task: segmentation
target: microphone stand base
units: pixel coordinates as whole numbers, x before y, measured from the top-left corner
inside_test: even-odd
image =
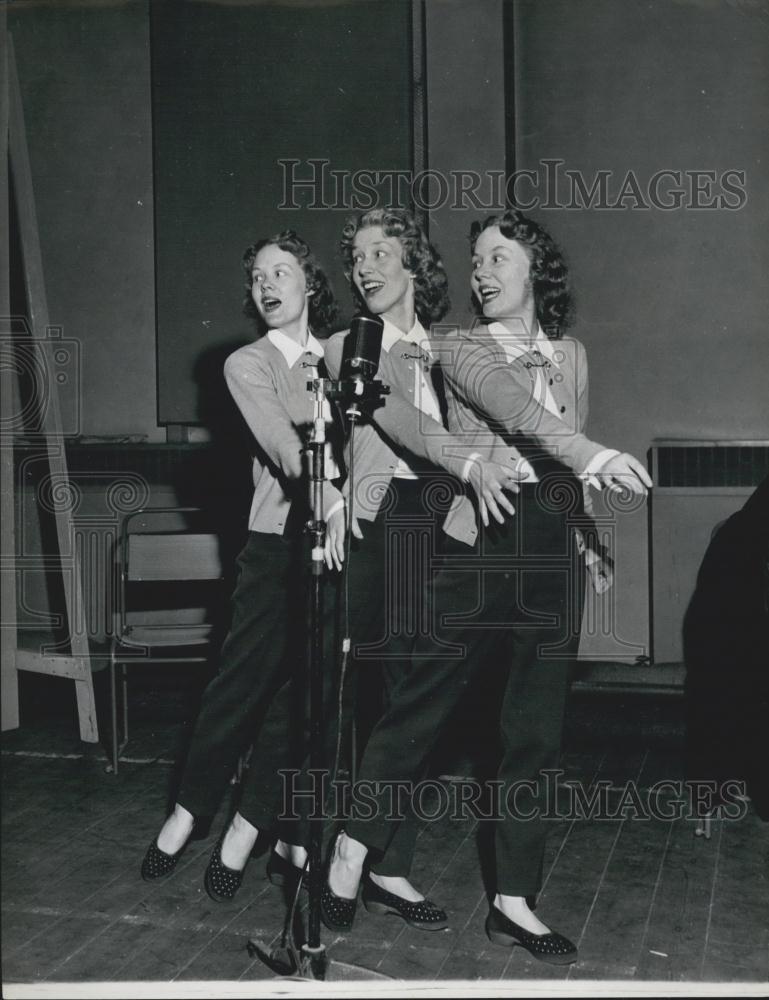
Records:
[[[327,972],[328,964],[327,956],[325,946],[321,944],[316,948],[311,948],[308,944],[303,944],[301,948],[300,971],[300,975],[304,977],[319,981],[325,981]]]
[[[247,943],[247,951],[250,957],[259,959],[278,976],[292,976],[298,974],[298,966],[294,955],[288,947],[279,947],[271,948],[261,940],[250,939]]]
[[[247,945],[248,954],[252,957],[258,957],[276,976],[306,980],[331,981],[391,980],[392,977],[360,966],[327,958],[326,949],[322,946],[318,949],[309,949],[307,945],[302,946],[298,962],[295,958],[295,952],[285,947],[271,948],[260,940],[250,939]]]

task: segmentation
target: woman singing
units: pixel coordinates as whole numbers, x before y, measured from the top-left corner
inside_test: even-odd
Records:
[[[337,311],[329,283],[305,241],[289,230],[250,246],[243,255],[247,293],[244,309],[266,332],[261,338],[229,355],[225,365],[226,382],[255,439],[254,492],[250,511],[248,540],[239,558],[239,577],[232,601],[232,625],[221,650],[219,671],[205,690],[175,807],[146,853],[142,866],[142,878],[152,881],[172,873],[199,817],[214,815],[240,755],[253,743],[253,752],[236,812],[214,851],[205,874],[205,888],[216,901],[233,898],[241,883],[244,868],[259,831],[273,829],[282,791],[278,770],[298,763],[288,750],[302,721],[291,680],[306,663],[306,611],[303,530],[309,515],[309,486],[302,459],[313,414],[313,399],[306,386],[322,362],[325,346],[316,338],[328,329]],[[277,878],[291,876],[305,863],[306,851],[298,835],[292,845],[279,841],[268,868]],[[341,495],[331,482],[325,484],[324,508],[328,511]],[[327,559],[329,567],[337,557],[330,547]]]
[[[589,571],[599,592],[610,582],[610,569],[597,546],[592,546],[583,504],[584,482],[644,495],[652,482],[639,460],[589,440],[583,432],[587,411],[587,361],[580,342],[562,337],[570,305],[567,271],[559,249],[542,227],[514,209],[473,226],[471,287],[483,320],[451,342],[451,362],[443,368],[449,397],[449,427],[484,445],[495,432],[522,453],[524,475],[514,521],[482,527],[477,549],[483,561],[483,604],[469,648],[469,671],[491,657],[506,670],[507,680],[499,718],[503,755],[499,767],[501,818],[496,831],[496,893],[485,925],[490,940],[509,946],[518,944],[543,961],[564,964],[576,961],[576,946],[535,917],[526,900],[541,888],[545,836],[543,771],[557,767],[570,662],[576,655],[580,632],[584,574],[576,560],[587,539]]]
[[[370,854],[363,892],[364,905],[375,912],[396,914],[417,928],[435,930],[446,926],[446,913],[415,889],[408,879],[416,827],[392,815],[390,793],[394,782],[413,783],[421,778],[436,735],[464,688],[467,681],[460,649],[434,642],[434,611],[445,604],[435,593],[435,558],[441,554],[449,523],[468,546],[477,533],[474,512],[464,484],[468,482],[485,522],[489,513],[499,523],[515,511],[503,491],[515,488],[515,474],[501,441],[495,462],[471,454],[463,439],[447,433],[442,422],[440,392],[434,380],[434,349],[424,326],[441,319],[448,309],[447,280],[440,258],[411,214],[401,209],[376,209],[350,219],[343,232],[342,250],[356,299],[368,313],[382,318],[384,325],[378,375],[391,391],[355,432],[352,451],[354,482],[345,484],[346,499],[353,502],[353,533],[357,540],[350,562],[348,587],[358,670],[372,660],[384,661],[387,705],[366,744],[356,784],[381,785],[374,817],[354,816],[337,839],[322,899],[323,922],[334,930],[351,928],[365,860]],[[327,345],[327,364],[333,377],[339,374],[345,334],[336,334]],[[334,545],[345,513],[329,512],[329,545]]]

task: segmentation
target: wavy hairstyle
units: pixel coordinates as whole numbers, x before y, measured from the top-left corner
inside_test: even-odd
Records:
[[[265,325],[252,298],[252,272],[257,255],[264,247],[274,246],[293,255],[304,272],[307,288],[311,293],[308,302],[308,323],[314,334],[329,330],[337,317],[338,309],[328,278],[307,243],[293,230],[289,229],[248,246],[243,255],[242,262],[246,277],[243,310],[245,315],[256,320],[260,332],[264,332]]]
[[[352,279],[353,264],[352,257],[354,237],[359,230],[379,225],[387,237],[396,237],[402,245],[402,264],[413,276],[415,299],[415,310],[420,321],[428,325],[442,319],[450,309],[450,301],[448,293],[448,279],[439,254],[413,216],[408,210],[397,208],[377,208],[349,217],[344,226],[340,242],[340,246],[345,274],[349,281],[356,301],[365,309],[365,304]]]
[[[503,214],[490,216],[482,222],[473,222],[470,233],[471,254],[475,249],[476,241],[483,230],[497,225],[503,236],[520,244],[530,259],[529,277],[533,289],[537,319],[545,334],[551,339],[559,339],[573,318],[573,299],[567,267],[561,249],[543,227],[516,209],[508,209]],[[480,313],[482,308],[474,296],[475,309]]]

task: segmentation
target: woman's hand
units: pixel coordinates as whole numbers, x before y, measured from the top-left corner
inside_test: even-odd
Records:
[[[478,458],[471,462],[468,479],[478,498],[481,516],[484,526],[489,526],[489,511],[497,522],[504,523],[505,519],[500,507],[511,515],[515,515],[515,509],[506,496],[504,491],[518,492],[520,476],[515,470],[497,462]]]
[[[326,538],[324,552],[325,561],[328,568],[340,570],[344,559],[344,553],[346,530],[346,507],[341,507],[328,517],[326,525]]]
[[[326,528],[326,540],[324,552],[325,562],[329,569],[341,570],[344,559],[345,546],[347,513],[346,508],[341,507],[328,518]],[[353,517],[352,524],[352,533],[355,538],[362,539],[363,535],[359,526],[357,518]]]
[[[587,564],[587,569],[594,591],[599,595],[604,593],[609,590],[613,583],[613,561],[607,557],[600,557],[594,561]]]
[[[595,472],[595,476],[604,487],[616,490],[627,488],[630,492],[640,495],[646,495],[647,489],[652,487],[653,483],[644,465],[638,460],[628,453],[623,453],[610,458]]]

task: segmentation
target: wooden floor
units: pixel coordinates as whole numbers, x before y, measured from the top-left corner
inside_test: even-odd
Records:
[[[221,905],[210,900],[202,886],[203,870],[224,822],[225,806],[204,839],[192,841],[173,876],[159,885],[143,883],[138,865],[164,814],[173,761],[183,726],[179,718],[164,722],[162,697],[139,717],[118,776],[105,772],[105,751],[80,743],[72,720],[45,715],[3,736],[2,897],[2,953],[5,996],[13,996],[13,984],[221,981],[253,985],[251,996],[278,988],[272,972],[246,949],[249,938],[276,942],[286,913],[283,893],[264,878],[264,857],[251,859],[237,899]],[[548,840],[545,883],[537,909],[545,920],[579,944],[579,962],[565,969],[536,962],[522,949],[507,950],[488,942],[483,928],[488,903],[479,865],[479,823],[450,818],[423,825],[413,870],[418,887],[448,910],[451,928],[434,934],[412,930],[396,917],[371,916],[360,906],[352,934],[324,934],[334,978],[358,979],[374,973],[397,981],[414,980],[422,986],[478,981],[510,986],[541,981],[538,992],[591,980],[619,981],[637,988],[657,981],[671,987],[714,982],[753,993],[769,980],[769,826],[749,810],[742,820],[713,822],[711,839],[694,836],[695,823],[687,819],[553,819]],[[616,805],[628,780],[646,790],[662,779],[680,779],[680,701],[669,698],[656,707],[638,697],[630,699],[572,697],[563,763],[567,779],[591,786],[607,780]],[[452,775],[462,771],[463,761],[446,761]]]

